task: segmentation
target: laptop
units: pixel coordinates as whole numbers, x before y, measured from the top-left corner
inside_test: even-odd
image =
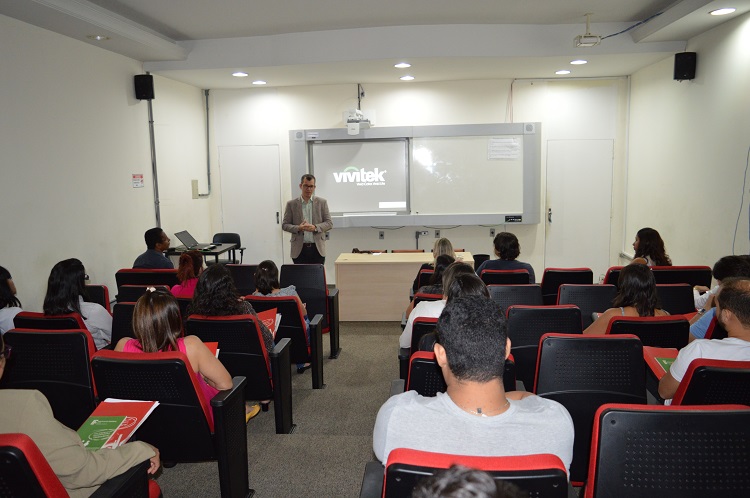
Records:
[[[201,250],[209,248],[213,248],[216,246],[213,244],[200,244],[189,232],[185,230],[174,234],[180,241],[184,245],[186,249],[191,250]]]

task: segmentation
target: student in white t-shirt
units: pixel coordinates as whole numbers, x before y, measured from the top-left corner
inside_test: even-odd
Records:
[[[8,270],[0,265],[0,334],[3,334],[9,330],[14,328],[13,319],[22,309],[20,300],[16,296],[16,288]]]

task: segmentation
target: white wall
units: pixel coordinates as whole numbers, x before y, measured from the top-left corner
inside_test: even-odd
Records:
[[[705,264],[710,266],[721,257],[732,253],[735,225],[739,220],[734,254],[748,254],[748,194],[743,205],[743,185],[750,143],[750,67],[747,60],[750,43],[750,14],[721,25],[689,41],[687,50],[697,52],[697,70],[695,80],[679,82],[673,80],[673,57],[633,74],[626,223],[627,247],[638,229],[647,226],[657,229],[665,240],[668,252],[675,264]]]
[[[72,257],[81,258],[93,283],[106,283],[114,295],[114,273],[119,268],[131,266],[135,257],[144,250],[143,232],[155,224],[146,102],[134,99],[133,75],[141,73],[141,63],[0,15],[0,142],[3,194],[0,199],[1,264],[13,274],[24,309],[40,311],[50,270],[57,261]],[[190,164],[205,164],[205,149],[199,154],[198,133],[183,133],[187,129],[201,129],[199,90],[157,78],[155,112],[164,170],[160,180],[167,202],[162,208],[162,219],[186,228],[188,219],[196,218],[207,231],[207,215],[201,210],[173,206],[179,198],[170,185],[190,193],[189,181],[181,178],[183,168],[196,178],[201,169]],[[144,173],[145,188],[132,189],[131,174]],[[168,128],[177,128],[188,140],[178,143],[169,139]],[[199,111],[178,111],[192,107]],[[174,111],[174,119],[165,115]]]

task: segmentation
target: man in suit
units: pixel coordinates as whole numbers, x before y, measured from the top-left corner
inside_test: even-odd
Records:
[[[314,175],[306,174],[302,176],[300,186],[301,196],[287,202],[285,209],[282,225],[283,230],[292,234],[291,239],[291,256],[295,264],[325,264],[325,233],[333,227],[332,222],[326,200],[313,195],[316,187]]]
[[[48,401],[39,391],[28,389],[1,389],[0,394],[0,433],[23,433],[29,436],[39,448],[52,469],[72,498],[88,497],[105,481],[122,473],[143,461],[150,460],[149,474],[154,474],[160,466],[159,451],[145,442],[129,442],[115,449],[103,449],[92,451],[85,448],[78,434],[55,419]],[[0,335],[0,377],[2,377],[10,351],[4,344]]]

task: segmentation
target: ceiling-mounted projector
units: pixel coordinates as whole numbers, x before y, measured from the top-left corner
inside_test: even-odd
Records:
[[[598,35],[594,35],[590,33],[590,17],[592,14],[589,13],[585,14],[586,18],[586,34],[575,36],[575,41],[576,47],[592,47],[600,44],[602,37]]]
[[[348,135],[356,135],[360,133],[360,129],[370,129],[370,119],[365,118],[364,114],[361,110],[357,109],[349,109],[345,114],[345,120],[347,125]]]

